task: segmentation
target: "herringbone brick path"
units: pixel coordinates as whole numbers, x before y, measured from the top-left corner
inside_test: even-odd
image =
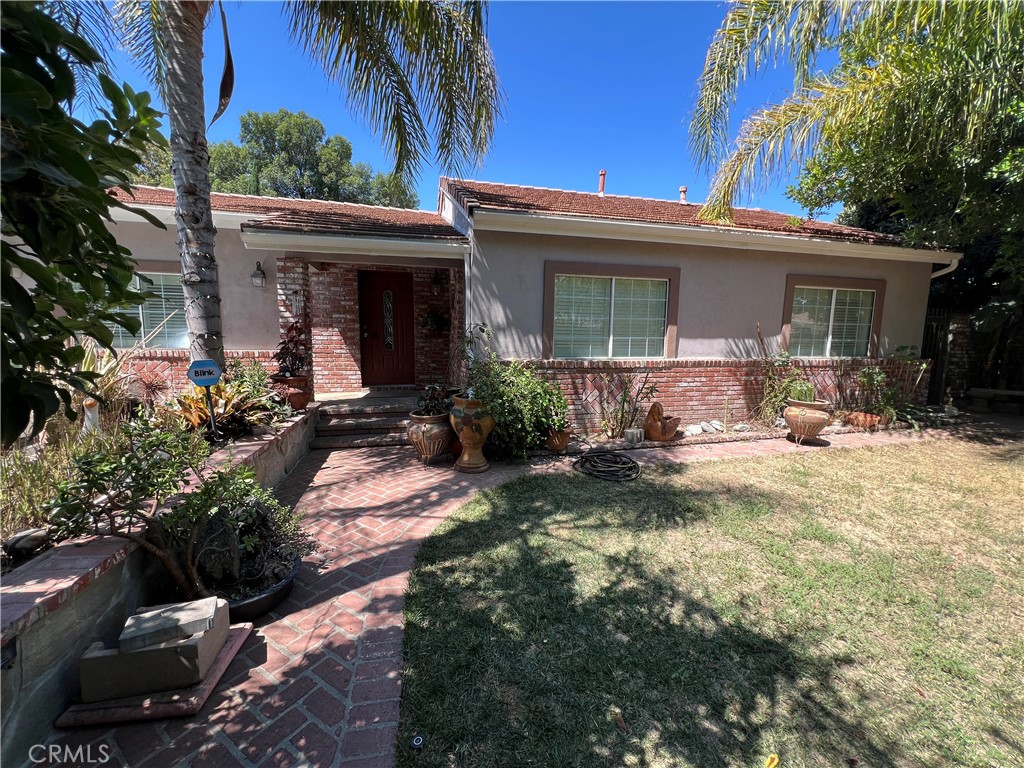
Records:
[[[483,475],[461,475],[446,467],[422,467],[409,446],[313,453],[308,455],[278,490],[283,502],[296,505],[322,545],[322,551],[307,559],[290,599],[259,624],[200,714],[191,718],[56,732],[53,741],[67,745],[92,745],[92,755],[110,755],[106,764],[136,767],[203,766],[230,768],[237,766],[354,766],[388,768],[393,764],[399,709],[404,593],[418,544],[452,511],[479,490],[492,487],[527,471],[558,471],[571,465],[568,458],[526,467],[495,466]],[[681,462],[821,450],[777,440],[640,450],[629,454],[642,463]],[[946,432],[915,433],[904,431],[874,435],[850,434],[829,437],[832,447],[874,446],[947,436]]]

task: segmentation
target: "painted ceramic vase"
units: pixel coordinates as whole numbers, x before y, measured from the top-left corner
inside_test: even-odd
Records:
[[[411,421],[407,433],[410,441],[417,451],[420,459],[429,464],[434,460],[448,453],[452,437],[452,431],[449,422],[450,415],[446,413],[435,415],[424,415],[414,412],[409,415]]]
[[[450,414],[450,422],[462,445],[463,451],[453,468],[461,472],[474,473],[484,472],[489,468],[489,464],[483,455],[482,448],[495,423],[483,401],[455,396],[453,400],[454,404]]]

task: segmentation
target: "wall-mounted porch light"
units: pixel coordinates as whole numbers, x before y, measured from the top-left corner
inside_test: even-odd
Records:
[[[433,295],[440,295],[444,282],[442,269],[435,269],[431,283],[431,288]]]
[[[290,296],[291,312],[293,316],[298,316],[301,309],[301,296],[299,290],[296,289],[291,292]]]
[[[255,269],[250,276],[253,286],[257,288],[263,288],[266,284],[266,275],[261,266],[261,262],[257,260]]]

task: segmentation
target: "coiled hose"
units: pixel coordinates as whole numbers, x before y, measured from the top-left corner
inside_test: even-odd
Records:
[[[573,466],[574,470],[584,473],[603,480],[618,482],[624,482],[633,481],[641,476],[641,467],[636,461],[619,453],[607,451],[590,451],[574,461]]]

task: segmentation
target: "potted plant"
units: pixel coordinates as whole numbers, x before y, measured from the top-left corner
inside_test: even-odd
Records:
[[[52,526],[61,536],[110,535],[130,540],[159,560],[179,593],[175,599],[194,599],[216,595],[230,601],[233,621],[246,620],[267,611],[286,597],[302,556],[314,551],[313,539],[300,528],[298,518],[258,484],[251,469],[242,465],[213,471],[206,466],[210,448],[201,438],[177,424],[139,419],[124,426],[133,451],[102,450],[75,461],[76,475],[59,486],[57,497],[47,505]],[[190,472],[199,480],[179,494],[181,481]]]
[[[302,320],[290,324],[285,332],[274,356],[274,360],[278,363],[278,373],[270,378],[284,389],[284,394],[290,406],[295,410],[305,409],[312,398],[309,386],[309,369],[312,362],[308,340],[308,328]]]
[[[495,363],[496,356],[492,353],[477,356],[475,349],[478,342],[486,345],[492,335],[490,329],[481,323],[468,326],[465,333],[453,350],[446,375],[446,383],[468,366],[465,388],[459,387],[459,393],[452,396],[452,407],[449,415],[450,423],[463,449],[454,467],[458,471],[468,473],[482,473],[490,467],[483,453],[483,446],[496,422],[483,401],[475,396],[474,381],[486,375]]]
[[[444,386],[429,386],[418,400],[417,409],[410,413],[410,423],[407,434],[421,461],[428,464],[440,457],[449,453],[454,436],[449,418],[452,407],[452,399]]]
[[[789,429],[789,435],[798,443],[802,443],[805,439],[816,438],[829,422],[830,417],[826,409],[829,405],[827,401],[815,399],[814,387],[812,382],[804,380],[798,380],[790,383],[789,390],[789,397],[786,401],[787,406],[783,412],[783,416]]]
[[[547,449],[552,452],[561,453],[567,449],[572,433],[568,420],[568,405],[566,399],[559,386],[555,384],[548,384],[544,405],[543,424],[547,431],[545,442]]]

